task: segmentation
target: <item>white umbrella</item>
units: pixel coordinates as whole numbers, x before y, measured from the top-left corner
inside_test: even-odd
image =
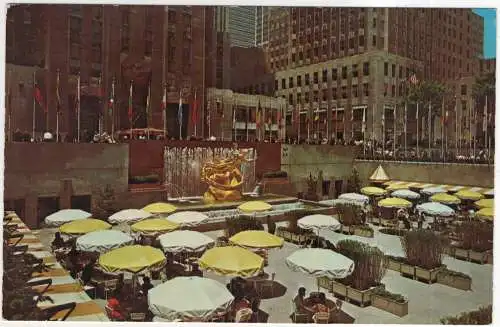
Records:
[[[455,214],[455,211],[451,208],[443,204],[436,202],[428,202],[416,206],[416,210],[432,216],[442,216],[446,217],[451,216]]]
[[[421,193],[428,195],[432,195],[440,193],[447,193],[447,190],[441,187],[428,187],[430,188],[426,188],[422,189]]]
[[[91,213],[78,209],[64,209],[54,213],[50,215],[45,218],[45,222],[47,225],[57,227],[69,222],[76,220],[85,219],[91,217]]]
[[[210,247],[214,245],[214,240],[206,235],[202,233],[194,231],[186,230],[178,230],[180,231],[175,231],[164,234],[158,237],[161,245],[164,251],[169,252],[175,253],[182,252],[196,252],[203,251]]]
[[[360,202],[364,204],[368,203],[369,202],[369,198],[368,196],[356,193],[344,193],[339,196],[339,199],[351,200],[356,202]]]
[[[300,228],[309,230],[312,229],[319,231],[320,229],[324,229],[337,230],[341,225],[339,221],[335,218],[331,216],[320,214],[312,214],[314,215],[309,215],[302,218],[298,220],[298,225]]]
[[[91,232],[81,236],[76,239],[76,249],[80,251],[91,252],[97,252],[102,253],[118,248],[122,246],[129,245],[133,244],[134,240],[131,236],[120,231],[114,230],[100,230],[98,231]]]
[[[200,212],[192,211],[180,211],[182,212],[177,212],[172,214],[167,217],[168,220],[176,223],[184,227],[190,227],[198,225],[202,223],[208,219],[209,217],[205,214]]]
[[[216,314],[227,312],[233,302],[234,298],[224,285],[214,280],[200,277],[176,277],[149,290],[148,295],[148,303],[150,311],[155,315],[170,320],[178,319],[187,320],[195,320],[206,321]]]
[[[397,190],[393,192],[391,196],[394,197],[407,199],[412,200],[418,199],[420,198],[420,194],[417,193],[409,190]]]
[[[494,189],[492,189],[484,193],[483,194],[487,196],[494,196]]]
[[[354,269],[354,261],[340,254],[328,249],[312,248],[306,248],[297,251],[290,255],[286,260],[286,264],[291,270],[305,273],[317,277],[327,277],[333,279],[341,279],[346,277],[352,273]]]
[[[133,223],[138,221],[144,219],[148,218],[152,216],[152,214],[146,211],[138,209],[126,209],[115,213],[115,214],[111,215],[108,219],[109,222],[114,224],[125,223]]]

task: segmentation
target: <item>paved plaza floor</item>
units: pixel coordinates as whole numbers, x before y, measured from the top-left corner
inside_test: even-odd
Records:
[[[463,291],[439,284],[430,285],[402,277],[396,272],[388,270],[382,281],[388,290],[406,296],[409,300],[409,312],[407,316],[401,318],[373,307],[362,308],[352,304],[344,303],[343,310],[355,319],[355,323],[376,324],[440,324],[440,318],[451,315],[457,315],[464,311],[470,311],[492,303],[492,284],[493,265],[481,265],[458,260],[444,255],[444,263],[450,269],[469,274],[472,278],[472,291]],[[275,280],[287,289],[282,296],[269,299],[262,300],[260,309],[269,315],[268,322],[273,323],[290,323],[289,316],[291,312],[291,302],[299,287],[304,286],[308,292],[317,290],[315,278],[296,272],[291,271],[285,264],[285,258],[300,247],[290,243],[286,243],[282,249],[271,250],[269,254],[269,264],[265,271],[269,273],[276,272]],[[375,230],[375,237],[372,239],[354,236],[348,236],[327,231],[320,234],[334,243],[345,238],[353,239],[375,245],[387,254],[402,256],[403,252],[398,237],[379,233]],[[52,240],[55,229],[44,229],[39,234],[42,242],[49,245]],[[221,277],[207,272],[204,277],[212,278],[225,284],[229,281],[229,277]],[[222,235],[222,231],[214,231],[205,233],[214,238]],[[327,294],[327,298],[334,299],[333,294]],[[98,303],[104,306],[104,300],[98,300]]]

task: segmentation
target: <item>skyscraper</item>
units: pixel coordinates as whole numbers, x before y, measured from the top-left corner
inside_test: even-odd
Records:
[[[256,32],[255,27],[256,23],[256,7],[244,6],[226,6],[222,7],[217,7],[217,22],[216,24],[218,32],[228,32],[230,38],[231,46],[248,47],[253,47],[256,43]]]

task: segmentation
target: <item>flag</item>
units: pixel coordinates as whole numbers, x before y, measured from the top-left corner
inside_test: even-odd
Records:
[[[146,102],[146,126],[149,127],[149,121],[150,111],[151,93],[151,85],[149,84],[148,88],[148,92]]]
[[[183,113],[182,102],[182,91],[180,91],[179,98],[178,116],[178,121],[180,126],[182,126]]]
[[[385,108],[384,108],[382,113],[381,122],[383,127],[385,128]]]
[[[450,111],[446,110],[444,115],[442,119],[442,125],[447,125],[448,122],[449,112]]]
[[[109,111],[109,115],[112,116],[113,114],[114,101],[115,91],[115,81],[113,78],[111,92],[110,98],[108,104]]]
[[[256,125],[258,129],[261,125],[261,123],[262,109],[261,104],[259,99],[258,106],[258,107],[256,115]]]
[[[487,121],[488,115],[487,102],[487,98],[486,96],[485,102],[483,114],[483,132],[486,132],[487,130]]]
[[[60,74],[58,70],[57,74],[56,83],[56,109],[57,113],[60,113],[61,106],[60,89],[59,91],[60,81]]]
[[[419,118],[419,105],[417,101],[416,108],[416,120],[418,124]]]
[[[366,108],[363,108],[363,113],[362,128],[362,133],[365,133],[366,127]]]
[[[236,102],[235,100],[233,104],[232,117],[232,128],[235,129],[236,127],[236,118],[235,114],[236,108]]]
[[[277,119],[278,127],[281,127],[282,126],[281,115],[281,106],[278,110],[277,115]]]
[[[131,123],[133,116],[133,85],[131,81],[130,86],[129,93],[128,110],[128,118]]]
[[[198,116],[198,109],[197,94],[196,89],[194,93],[193,103],[192,107],[193,107],[191,118],[192,124],[195,125],[197,124]]]
[[[164,92],[161,103],[161,110],[164,111],[166,110],[167,105],[166,96],[167,98],[166,91],[166,86],[164,89]]]
[[[404,113],[404,133],[406,136],[407,132],[407,105],[405,102]]]
[[[43,108],[45,113],[47,113],[47,106],[44,106],[44,102],[42,94],[38,84],[35,84],[34,89],[34,96],[35,100],[39,105],[39,106]]]

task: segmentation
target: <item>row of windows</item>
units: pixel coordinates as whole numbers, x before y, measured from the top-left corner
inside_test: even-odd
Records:
[[[353,78],[357,78],[361,73],[365,76],[369,76],[370,72],[370,66],[368,62],[364,62],[363,65],[362,72],[358,72],[358,64],[353,64],[351,67],[350,74]],[[338,68],[332,68],[330,76],[332,80],[338,80],[340,76],[343,79],[347,79],[348,75],[348,66],[343,66],[340,70],[340,75]],[[296,76],[288,78],[288,88],[296,87],[294,83],[296,80],[296,86],[301,88],[303,79],[301,75]],[[321,82],[325,83],[328,81],[329,73],[329,69],[324,69],[321,74]],[[278,81],[279,80],[275,80],[275,89],[287,89],[286,79],[282,77],[281,82],[281,88],[279,88]],[[319,72],[314,72],[312,75],[312,84],[319,84]],[[310,74],[306,73],[304,76],[304,85],[309,86],[311,83]]]
[[[351,85],[351,97],[355,98],[363,96],[370,96],[370,87],[368,83],[364,83],[361,85]],[[288,94],[288,104],[293,105],[300,103],[309,103],[311,99],[310,96],[311,93],[304,93],[304,100],[301,93],[297,93],[295,98],[294,94]],[[346,99],[349,97],[348,94],[349,92],[347,86],[344,86],[340,88],[331,88],[331,100]],[[321,93],[321,101],[328,101],[328,90],[323,90],[321,91],[316,91],[312,92],[312,102],[319,102]]]

